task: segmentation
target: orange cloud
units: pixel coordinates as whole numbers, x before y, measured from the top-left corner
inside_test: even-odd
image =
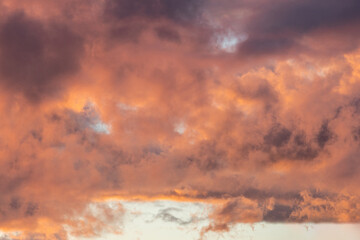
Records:
[[[220,6],[214,1],[186,0],[139,1],[117,0],[93,1],[72,0],[52,2],[44,1],[0,0],[0,8],[4,9],[0,19],[0,170],[0,224],[3,231],[23,231],[26,235],[39,234],[46,239],[66,239],[67,234],[89,236],[100,234],[102,228],[116,233],[115,222],[119,222],[124,211],[119,205],[113,208],[100,204],[109,198],[154,200],[201,201],[215,204],[214,213],[210,216],[212,223],[204,231],[226,231],[239,222],[359,222],[359,181],[360,101],[358,33],[359,18],[357,1],[297,1],[290,3],[274,0],[271,8],[259,7],[264,1],[226,1]],[[232,51],[226,49],[219,40],[228,31],[231,37],[248,36],[233,41]],[[307,18],[297,15],[298,10],[307,10]]]

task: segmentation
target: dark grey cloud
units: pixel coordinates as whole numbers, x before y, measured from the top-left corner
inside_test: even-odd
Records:
[[[360,114],[360,98],[357,97],[355,98],[350,102],[349,107],[350,105],[353,109],[353,113],[356,114]]]
[[[269,4],[268,8],[261,7],[255,10],[258,11],[249,26],[249,28],[259,34],[263,33],[275,35],[275,34],[292,33],[305,33],[315,29],[330,28],[356,22],[360,22],[360,2],[356,0],[345,0],[341,1],[337,0],[306,0],[304,1],[280,1],[268,3]]]
[[[25,213],[25,216],[33,216],[37,213],[39,209],[39,205],[37,203],[29,202],[27,205]]]
[[[276,103],[278,103],[278,94],[277,92],[269,82],[267,79],[259,78],[247,79],[249,78],[244,78],[243,80],[233,85],[236,90],[237,94],[247,99],[258,101],[263,103],[265,112],[266,111],[268,111],[275,107]]]
[[[180,209],[176,208],[167,208],[159,211],[159,213],[154,217],[157,219],[161,219],[166,222],[170,222],[179,224],[180,225],[186,225],[191,224],[194,220],[191,218],[187,220],[184,220],[178,217],[174,216],[173,212],[177,212],[181,211]]]
[[[198,151],[187,157],[185,163],[182,163],[187,166],[191,164],[196,164],[194,165],[203,171],[208,171],[217,170],[223,167],[223,165],[226,161],[226,153],[218,146],[216,141],[204,141],[199,144],[199,148]]]
[[[276,199],[287,200],[298,200],[301,198],[298,192],[282,192],[278,190],[274,189],[270,190],[263,190],[255,188],[249,188],[241,192],[236,196],[234,197],[243,196],[250,199],[252,199],[262,201],[266,200],[268,198],[275,197]]]
[[[303,132],[298,133],[292,137],[288,135],[289,133],[284,131],[283,134],[278,136],[278,141],[274,140],[274,142],[269,142],[265,141],[265,144],[263,148],[263,151],[269,154],[269,158],[271,161],[288,160],[303,160],[307,161],[315,159],[319,154],[321,150],[312,140],[308,140]],[[263,138],[268,137],[265,139],[269,140],[268,134]],[[275,148],[269,148],[269,146],[275,146]]]
[[[231,191],[226,190],[212,191],[207,190],[202,188],[198,189],[199,193],[195,195],[179,194],[173,191],[168,194],[174,196],[184,197],[196,199],[235,199],[239,197],[243,197],[261,202],[263,202],[267,199],[273,197],[280,200],[294,200],[298,201],[302,199],[299,193],[295,191],[283,191],[278,189],[274,189],[266,190],[253,187],[249,186],[243,187],[239,187],[235,188]]]
[[[293,210],[292,207],[286,205],[276,204],[272,210],[266,212],[263,217],[263,220],[269,222],[283,222],[288,220]]]
[[[138,0],[134,1],[130,0],[107,0],[105,8],[105,16],[111,16],[119,20],[123,20],[133,18],[158,19],[167,19],[179,23],[184,23],[193,20],[198,17],[200,13],[203,0],[185,0],[181,1],[175,0]]]
[[[355,141],[359,141],[360,139],[360,127],[357,127],[353,129],[353,138]]]
[[[181,37],[179,33],[176,30],[169,27],[164,26],[160,26],[160,27],[155,28],[155,32],[158,37],[162,40],[170,42],[179,43],[181,42]]]
[[[83,42],[82,38],[70,30],[66,25],[54,23],[50,23],[46,24],[38,20],[30,18],[24,12],[16,12],[7,17],[4,22],[0,26],[0,65],[1,83],[12,91],[23,93],[29,99],[35,102],[47,97],[58,94],[60,89],[65,86],[63,77],[76,72],[80,67],[80,60],[83,50]]]
[[[276,194],[270,195],[264,199],[252,201],[249,206],[249,198],[245,202],[243,197],[227,198],[229,200],[216,210],[213,217],[214,221],[202,231],[205,233],[208,231],[229,231],[230,227],[239,222],[258,221],[270,222],[274,223],[279,222],[299,223],[306,222],[339,222],[339,212],[347,214],[355,220],[358,210],[356,206],[357,199],[352,199],[351,196],[323,191],[309,189],[303,192],[299,192],[295,198],[289,198],[290,201],[283,201],[284,199],[277,198]],[[352,208],[351,210],[346,207],[340,206],[339,201],[348,201]]]
[[[17,209],[21,208],[22,204],[20,199],[16,197],[14,197],[13,199],[12,197],[10,204],[9,203],[10,208],[14,210],[19,210]]]
[[[315,145],[312,136],[310,140],[303,131],[299,130],[294,131],[294,133],[290,130],[278,124],[269,130],[267,134],[263,137],[264,139],[264,144],[260,148],[261,150],[269,155],[269,160],[273,161],[286,160],[312,160],[317,157],[320,151],[319,147]]]
[[[288,50],[295,45],[294,41],[290,38],[284,37],[276,37],[264,36],[262,37],[251,37],[243,43],[239,47],[238,51],[240,55],[245,55],[249,56],[250,55],[255,56],[266,55],[275,54],[282,51]]]
[[[264,1],[244,2],[241,7],[250,9],[252,15],[247,20],[245,29],[249,36],[247,40],[239,46],[239,53],[246,56],[255,55],[283,54],[288,53],[293,48],[301,48],[298,43],[301,37],[312,33],[318,30],[332,32],[339,32],[338,38],[344,37],[344,34],[353,34],[353,41],[350,41],[350,46],[343,46],[342,49],[348,49],[357,46],[354,42],[358,43],[357,37],[359,33],[357,25],[360,23],[360,2],[356,0],[346,0],[342,1],[336,0],[307,0],[303,1]],[[304,49],[310,46],[303,46]],[[326,37],[322,41],[326,41]]]
[[[131,23],[132,24],[128,24],[115,27],[114,28],[110,30],[110,39],[114,40],[121,43],[129,43],[127,42],[137,43],[139,42],[143,32],[146,28],[143,24]]]
[[[317,140],[318,145],[322,148],[334,137],[334,135],[329,128],[328,123],[327,121],[323,123],[318,133],[316,138]]]
[[[106,0],[103,15],[103,20],[109,25],[109,37],[111,45],[130,43],[140,44],[147,39],[143,38],[148,31],[152,31],[155,36],[161,41],[178,44],[182,43],[182,37],[179,30],[184,26],[191,28],[192,33],[198,35],[196,41],[202,37],[202,34],[199,30],[205,0],[185,0],[181,1],[173,0],[138,0],[134,1],[128,0]]]
[[[288,143],[292,134],[292,132],[286,128],[281,126],[275,126],[264,136],[264,140],[265,144],[271,145],[276,147],[280,147]]]

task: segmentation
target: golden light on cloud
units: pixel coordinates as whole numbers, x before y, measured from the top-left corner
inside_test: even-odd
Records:
[[[235,234],[238,225],[244,224],[301,223],[351,223],[360,223],[360,158],[360,65],[359,48],[360,4],[358,0],[305,0],[301,1],[263,0],[245,1],[227,0],[220,3],[214,0],[110,0],[94,1],[76,0],[54,1],[0,0],[0,156],[0,232],[0,239],[47,239],[108,238],[108,234],[117,234],[132,239],[126,229],[136,220],[142,223],[139,235],[146,232],[146,223],[163,226],[170,223],[192,233],[191,238],[212,239],[213,234]],[[126,206],[144,209],[151,203],[152,214],[139,209],[140,220],[126,210]],[[182,203],[194,206],[193,217],[186,215]],[[194,215],[200,209],[207,213],[200,217]]]

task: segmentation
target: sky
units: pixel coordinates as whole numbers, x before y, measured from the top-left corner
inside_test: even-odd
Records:
[[[270,240],[300,239],[321,240],[359,240],[360,234],[360,0],[65,0],[59,1],[37,0],[0,0],[0,240],[60,240],[89,239],[162,240],[168,239],[213,240],[221,239]]]

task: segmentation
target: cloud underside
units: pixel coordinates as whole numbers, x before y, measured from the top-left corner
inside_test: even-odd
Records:
[[[78,236],[95,236],[104,230],[121,233],[117,226],[125,210],[120,205],[108,206],[101,202],[111,198],[148,200],[163,199],[212,203],[215,208],[209,217],[211,224],[202,231],[227,231],[237,223],[272,222],[330,222],[339,223],[360,222],[360,147],[360,61],[359,42],[360,6],[357,0],[253,1],[225,1],[220,4],[211,0],[159,0],[51,1],[0,0],[0,114],[0,225],[2,231],[22,231],[32,238],[65,239],[69,233]],[[155,217],[185,226],[193,221],[175,218],[168,210]],[[223,47],[229,42],[234,43],[230,50]]]

